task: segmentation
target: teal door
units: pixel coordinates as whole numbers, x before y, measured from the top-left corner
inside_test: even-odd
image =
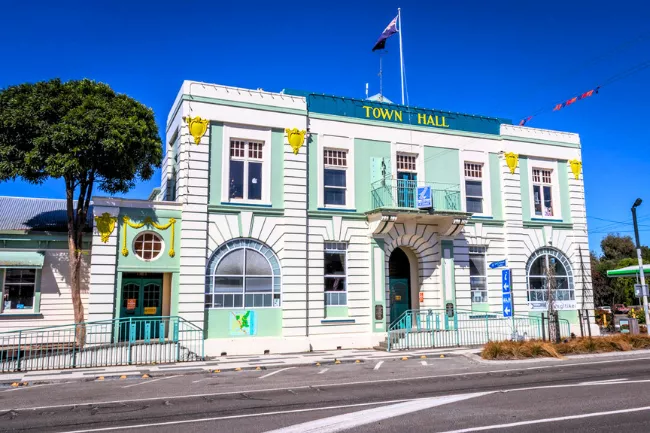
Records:
[[[133,277],[125,276],[122,281],[122,301],[120,311],[121,326],[120,329],[120,340],[138,340],[150,338],[157,338],[159,334],[161,324],[162,306],[162,278],[154,276],[150,277]],[[132,319],[129,321],[124,319]]]
[[[391,277],[389,281],[390,309],[390,322],[392,323],[400,317],[403,313],[409,309],[410,302],[409,295],[409,282],[408,278],[393,278]]]
[[[417,174],[412,172],[398,172],[397,177],[398,207],[411,208],[415,208],[415,199],[417,191]]]

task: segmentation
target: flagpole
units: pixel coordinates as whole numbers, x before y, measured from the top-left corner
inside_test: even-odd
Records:
[[[401,100],[403,106],[405,104],[404,91],[404,67],[403,58],[402,39],[402,35],[401,12],[401,8],[398,8],[398,18],[399,32],[398,30],[399,36],[400,58],[401,85]]]

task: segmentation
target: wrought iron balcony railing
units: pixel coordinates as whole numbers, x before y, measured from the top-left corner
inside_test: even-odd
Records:
[[[400,208],[407,209],[418,209],[418,187],[429,186],[431,195],[431,206],[435,211],[462,212],[461,204],[460,185],[456,184],[436,183],[423,182],[414,180],[406,180],[391,178],[387,177],[371,184],[371,203],[373,209],[396,209]]]

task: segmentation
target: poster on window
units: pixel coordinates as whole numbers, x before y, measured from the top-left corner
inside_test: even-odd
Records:
[[[565,300],[559,301],[554,301],[554,308],[556,311],[569,310],[577,310],[577,304],[575,300]],[[548,301],[529,301],[528,304],[530,311],[548,311]]]

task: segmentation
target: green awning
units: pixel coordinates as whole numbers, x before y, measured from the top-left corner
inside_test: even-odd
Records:
[[[44,254],[39,252],[20,252],[0,251],[0,268],[37,268],[39,269],[43,267],[44,258]]]
[[[607,270],[607,277],[634,277],[640,274],[638,265],[630,266],[618,269],[612,270]],[[650,274],[650,264],[644,264],[643,266],[644,270],[644,274]]]

